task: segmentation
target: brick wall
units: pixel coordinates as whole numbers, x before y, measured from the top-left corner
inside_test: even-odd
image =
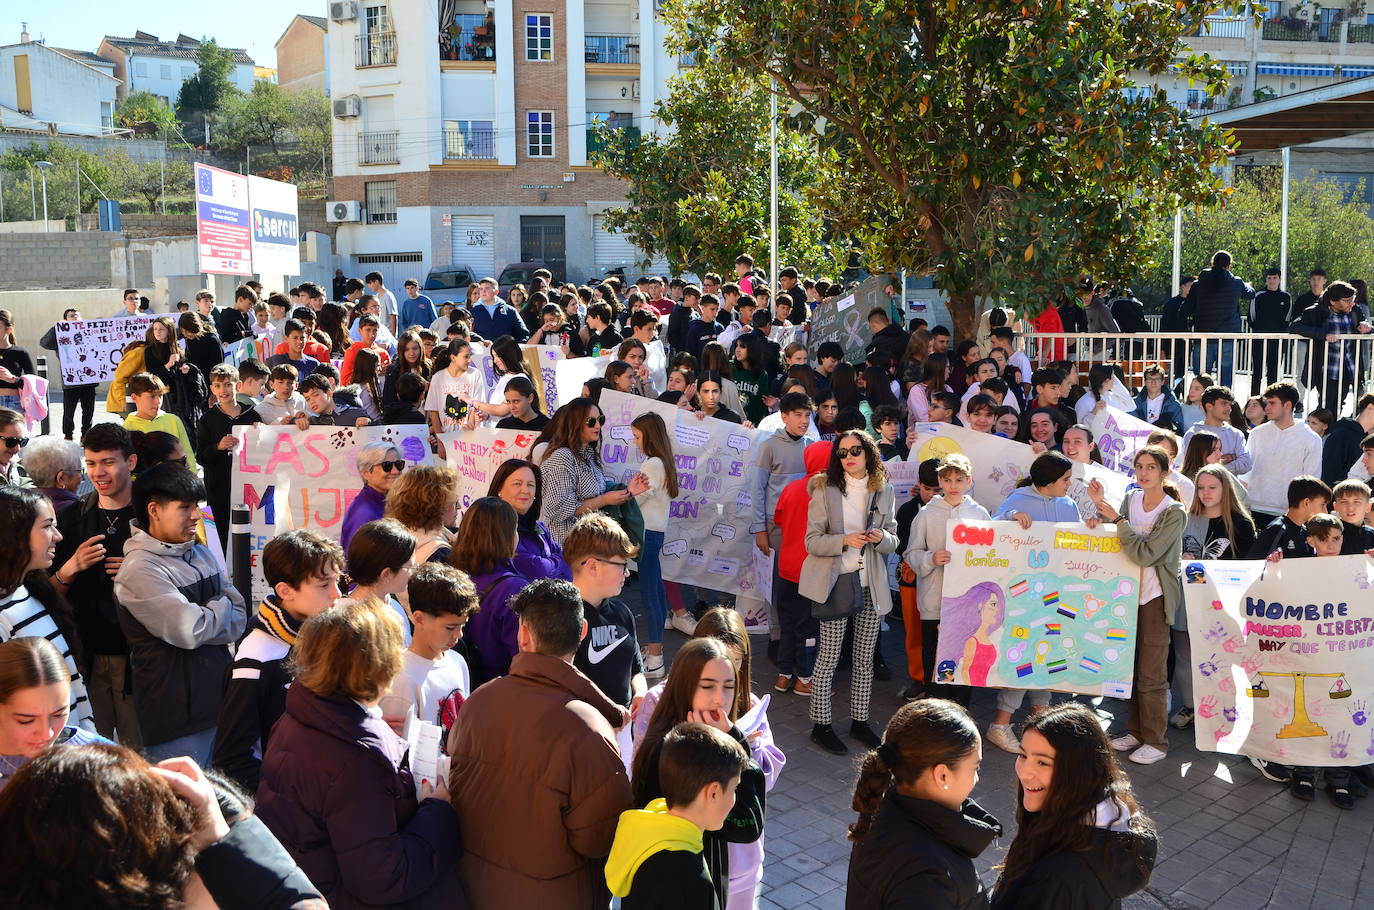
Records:
[[[117,234],[97,232],[52,234],[16,234],[0,235],[0,290],[24,290],[34,288],[106,288],[119,285],[123,282],[125,239]]]

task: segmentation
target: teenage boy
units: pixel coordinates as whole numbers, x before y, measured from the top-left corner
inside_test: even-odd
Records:
[[[269,374],[271,391],[268,395],[256,402],[253,408],[260,422],[271,424],[280,424],[289,422],[298,414],[306,410],[307,406],[304,398],[296,389],[298,376],[297,368],[289,362],[273,366]]]
[[[1066,387],[1067,377],[1062,371],[1051,368],[1040,368],[1032,373],[1031,379],[1034,395],[1026,410],[1021,414],[1022,438],[1028,438],[1030,413],[1039,407],[1052,407],[1058,409],[1061,415],[1056,432],[1056,440],[1062,443],[1063,430],[1079,422],[1077,416],[1072,407],[1066,407],[1062,402],[1066,395]]]
[[[438,316],[431,298],[421,293],[418,280],[409,278],[404,281],[405,298],[400,302],[399,331],[404,332],[415,326],[428,327]]]
[[[735,339],[752,327],[752,318],[758,307],[753,298],[742,298],[734,312],[732,321],[724,330],[720,332],[716,340],[724,347],[727,352],[733,353],[732,348]]]
[[[936,325],[931,330],[931,339],[929,351],[932,353],[948,353],[952,338],[950,330],[946,327],[942,325]]]
[[[424,408],[427,414],[432,433],[437,434],[475,426],[477,411],[469,405],[470,401],[485,401],[489,396],[485,376],[471,365],[472,357],[471,345],[467,340],[456,339],[448,343],[449,361],[445,369],[436,372],[431,379]]]
[[[268,322],[273,328],[272,336],[275,340],[283,337],[281,333],[285,322],[290,316],[290,312],[295,306],[294,300],[298,297],[302,296],[300,288],[296,288],[290,297],[277,294],[270,295],[267,302],[269,313]]]
[[[586,356],[595,357],[607,352],[613,352],[624,339],[614,328],[614,315],[609,303],[594,303],[587,309],[586,324],[582,330],[572,336],[571,353],[575,356]]]
[[[754,261],[752,257],[747,254],[741,254],[735,261],[736,283],[739,293],[752,297],[753,291],[753,275]]]
[[[688,328],[697,313],[703,290],[695,284],[688,284],[682,288],[682,305],[676,306],[669,316],[666,331],[666,340],[674,353],[687,350],[686,343]]]
[[[578,647],[573,664],[616,703],[636,711],[647,690],[643,660],[637,640],[634,616],[625,604],[616,598],[622,591],[629,561],[635,554],[635,548],[620,525],[602,513],[594,512],[584,516],[575,523],[563,545],[563,556],[572,571],[572,583],[581,593],[588,632]]]
[[[666,371],[667,355],[662,342],[658,337],[659,321],[651,312],[641,310],[631,315],[629,323],[632,338],[645,346],[644,367],[648,374],[648,383],[651,388],[661,390],[666,387]]]
[[[1027,385],[1033,371],[1029,360],[1016,342],[1016,334],[1010,326],[1001,326],[991,329],[990,336],[993,345],[1005,348],[1009,353],[1007,361],[1007,368],[1018,371],[1020,377],[1019,381],[1022,386]]]
[[[299,377],[311,375],[321,363],[319,359],[306,353],[307,332],[303,323],[295,318],[286,320],[283,328],[286,351],[269,357],[265,364],[270,368],[285,365],[294,367]]]
[[[868,348],[870,352],[879,354],[884,360],[883,367],[888,368],[901,362],[905,354],[909,341],[909,336],[900,326],[893,324],[886,307],[873,307],[866,318],[873,337]]]
[[[1247,448],[1251,457],[1250,488],[1251,503],[1257,527],[1263,527],[1285,511],[1286,493],[1290,488],[1289,480],[1300,475],[1319,475],[1321,471],[1322,439],[1308,427],[1305,421],[1294,421],[1293,413],[1300,400],[1298,389],[1288,381],[1270,385],[1264,394],[1263,405],[1266,422],[1251,430]]]
[[[721,307],[716,319],[723,327],[731,324],[735,318],[735,313],[741,297],[741,291],[739,285],[734,283],[727,283],[720,288],[719,298],[721,302]]]
[[[359,408],[347,405],[338,405],[332,397],[330,383],[324,376],[316,374],[307,377],[299,383],[309,413],[299,412],[295,417],[296,427],[303,430],[313,425],[326,425],[364,427],[370,425],[370,419],[364,411]]]
[[[308,307],[298,307],[291,313],[291,318],[300,323],[303,328],[304,338],[303,355],[314,359],[321,363],[330,363],[330,348],[313,337],[316,325],[316,313]],[[287,354],[290,350],[289,339],[285,338],[275,347],[274,354]]]
[[[378,301],[380,319],[385,322],[393,337],[397,334],[397,305],[395,295],[384,286],[384,279],[380,272],[375,271],[367,273],[364,279],[368,290]]]
[[[402,668],[387,693],[387,714],[405,717],[405,709],[413,709],[418,719],[442,727],[445,745],[461,705],[471,692],[469,669],[463,657],[452,650],[462,637],[464,625],[479,606],[477,591],[469,577],[458,569],[443,563],[426,562],[411,573],[407,586],[411,620],[414,627],[412,639],[403,656]]]
[[[215,310],[214,315],[216,330],[222,344],[228,346],[246,337],[251,337],[251,320],[250,312],[259,299],[257,294],[250,285],[244,284],[236,288],[233,306]]]
[[[1366,393],[1358,398],[1353,417],[1345,417],[1336,421],[1323,439],[1321,476],[1323,481],[1333,486],[1349,476],[1351,467],[1361,458],[1362,442],[1374,429],[1374,394]]]
[[[707,724],[687,722],[676,725],[663,739],[657,770],[659,784],[664,796],[648,803],[643,809],[629,809],[621,815],[606,867],[606,879],[613,895],[621,899],[621,910],[670,910],[674,908],[724,908],[719,896],[728,890],[728,883],[714,882],[703,852],[705,831],[720,831],[735,804],[736,792],[749,759],[745,749],[728,734]]]
[[[517,310],[498,296],[499,285],[494,278],[486,277],[479,281],[479,299],[471,307],[472,330],[487,341],[493,341],[505,335],[510,335],[519,343],[525,343],[531,333]]]
[[[142,742],[132,696],[126,685],[130,648],[118,620],[113,577],[122,563],[124,543],[129,539],[132,515],[131,475],[137,461],[129,432],[116,423],[98,423],[84,433],[81,440],[87,477],[94,489],[58,515],[57,528],[63,537],[56,546],[50,580],[71,605],[84,652],[82,668],[97,732],[130,748],[141,749]]]
[[[386,408],[381,421],[381,425],[425,425],[429,420],[419,406],[425,395],[425,382],[417,373],[407,372],[399,376],[395,384],[396,401]]]
[[[1342,523],[1342,544],[1341,555],[1356,555],[1374,549],[1374,530],[1365,523],[1369,513],[1371,492],[1370,487],[1362,481],[1347,479],[1335,484],[1332,493],[1332,512],[1340,518]]]
[[[703,294],[698,305],[699,318],[691,321],[686,328],[685,343],[685,350],[699,361],[705,344],[716,340],[723,329],[717,318],[720,310],[719,298],[711,294]]]
[[[126,429],[144,432],[159,431],[170,433],[178,438],[187,456],[187,467],[193,471],[198,470],[192,442],[180,417],[160,410],[166,389],[161,380],[147,372],[134,375],[128,382],[127,390],[135,406],[135,411],[124,418],[123,424]]]
[[[223,685],[232,660],[229,648],[243,634],[247,619],[243,597],[229,584],[209,548],[195,539],[200,503],[207,495],[199,478],[179,464],[165,463],[140,472],[132,490],[136,518],[113,584],[120,624],[129,643],[134,699],[147,758],[152,761],[186,755],[204,766],[210,762]]]
[[[1287,334],[1294,314],[1291,296],[1281,288],[1282,272],[1278,267],[1269,267],[1264,270],[1265,289],[1257,294],[1250,303],[1250,331],[1258,333],[1278,333]],[[1251,346],[1251,396],[1258,396],[1265,383],[1273,383],[1279,380],[1279,358],[1281,341],[1277,339],[1252,341]]]
[[[818,633],[818,622],[811,617],[809,603],[798,591],[801,569],[806,556],[805,541],[809,504],[808,479],[826,470],[833,446],[831,441],[808,443],[804,453],[805,477],[793,481],[784,488],[773,511],[773,525],[779,533],[776,583],[779,637],[776,661],[779,672],[774,688],[778,692],[792,691],[804,697],[811,696],[811,676]]]
[[[893,600],[901,605],[902,621],[905,631],[905,648],[910,683],[899,692],[899,697],[907,701],[922,697],[928,688],[923,666],[922,633],[916,572],[903,558],[898,567],[899,597]],[[897,510],[898,552],[903,554],[907,551],[911,530],[919,510],[940,494],[938,471],[939,459],[931,458],[921,462],[918,467],[918,478],[911,491],[911,498]]]
[[[954,418],[959,404],[959,397],[952,392],[942,391],[934,394],[931,398],[928,413],[928,421],[952,423],[962,426],[962,423],[957,422]]]
[[[255,358],[250,358],[241,362],[238,367],[238,380],[236,386],[236,400],[241,407],[254,407],[262,396],[264,388],[270,377],[270,371],[263,362]]]
[[[1259,527],[1256,539],[1248,555],[1249,559],[1264,559],[1277,551],[1289,558],[1312,555],[1304,525],[1313,516],[1327,511],[1331,502],[1332,490],[1319,479],[1309,474],[1292,478],[1288,483],[1286,498],[1288,505],[1285,512]]]
[[[209,504],[215,519],[215,525],[222,549],[227,552],[228,536],[230,521],[230,490],[232,466],[232,454],[237,444],[231,428],[261,422],[254,407],[244,408],[237,403],[235,396],[236,370],[230,364],[222,363],[211,368],[209,379],[215,403],[202,417],[197,432],[196,456],[203,469]]]
[[[353,369],[357,354],[363,350],[369,350],[379,358],[379,371],[385,369],[390,360],[390,355],[385,348],[378,344],[377,340],[380,324],[377,317],[371,314],[365,314],[358,321],[360,340],[351,344],[344,356],[341,369],[341,380],[344,385],[351,384]]]
[[[213,765],[253,794],[257,790],[261,762],[273,726],[285,711],[286,692],[295,676],[290,658],[304,622],[334,605],[339,597],[339,580],[344,564],[342,548],[335,542],[310,530],[293,530],[269,540],[260,555],[264,576],[270,591],[248,623],[246,635],[238,643],[219,712],[213,755]]]
[[[901,421],[900,411],[895,406],[881,406],[874,412],[873,419],[878,431],[878,444],[881,457],[884,461],[895,460],[906,460],[909,451],[904,440],[900,437]]]
[[[1144,369],[1143,376],[1144,388],[1136,395],[1133,416],[1146,422],[1176,434],[1185,432],[1188,428],[1183,425],[1183,415],[1181,406],[1170,390],[1166,389],[1167,377],[1163,369],[1157,365],[1151,364]]]
[[[844,357],[844,351],[838,342],[828,341],[821,343],[816,350],[816,356],[817,366],[812,370],[818,391],[824,391],[830,389],[830,379],[835,369]]]
[[[1206,431],[1219,437],[1223,454],[1220,463],[1237,476],[1251,471],[1251,457],[1246,447],[1246,436],[1229,421],[1235,399],[1231,390],[1223,386],[1212,386],[1204,391],[1201,400],[1204,419],[1193,424],[1184,435],[1181,450],[1186,452],[1190,439],[1199,431]]]

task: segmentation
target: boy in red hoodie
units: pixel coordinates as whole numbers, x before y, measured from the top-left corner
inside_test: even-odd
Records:
[[[777,563],[780,633],[778,655],[779,674],[774,689],[779,692],[794,691],[797,695],[809,696],[811,692],[810,678],[818,625],[811,615],[809,602],[798,592],[801,568],[806,555],[805,542],[809,501],[807,483],[810,478],[824,471],[829,461],[833,442],[823,441],[807,445],[803,459],[806,475],[789,483],[779,495],[773,519],[781,534]]]

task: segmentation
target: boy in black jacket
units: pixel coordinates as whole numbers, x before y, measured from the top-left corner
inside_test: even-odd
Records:
[[[257,791],[261,762],[271,729],[284,712],[287,689],[294,676],[287,663],[305,621],[332,606],[339,597],[339,580],[345,557],[339,544],[309,530],[294,530],[270,540],[262,552],[263,574],[272,590],[249,621],[246,634],[238,643],[221,705],[212,764],[252,794]]]
[[[1371,491],[1369,486],[1359,480],[1343,480],[1333,488],[1332,510],[1341,519],[1343,533],[1340,555],[1354,555],[1366,553],[1374,548],[1374,530],[1365,523],[1370,510]]]
[[[719,893],[702,853],[704,832],[721,830],[734,804],[736,789],[749,762],[745,748],[724,732],[702,723],[681,723],[664,737],[658,763],[659,781],[664,797],[651,801],[645,808],[622,812],[606,868],[607,882],[613,894],[622,898],[621,910],[722,910]]]
[[[1259,532],[1248,556],[1251,559],[1263,559],[1278,551],[1288,558],[1314,555],[1304,526],[1313,516],[1327,511],[1332,497],[1330,488],[1318,478],[1307,475],[1301,475],[1290,480],[1287,493],[1288,508],[1285,514],[1275,519]]]

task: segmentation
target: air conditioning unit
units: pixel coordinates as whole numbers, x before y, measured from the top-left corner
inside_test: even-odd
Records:
[[[638,78],[632,81],[631,92],[631,97],[637,99],[641,97],[641,82]]]
[[[335,0],[329,4],[330,19],[335,22],[344,22],[358,19],[357,3],[353,0]]]
[[[328,201],[327,206],[327,221],[335,223],[352,222],[361,222],[361,204],[357,201]]]
[[[333,113],[336,118],[351,118],[361,116],[362,105],[360,97],[356,95],[349,95],[333,100]]]

